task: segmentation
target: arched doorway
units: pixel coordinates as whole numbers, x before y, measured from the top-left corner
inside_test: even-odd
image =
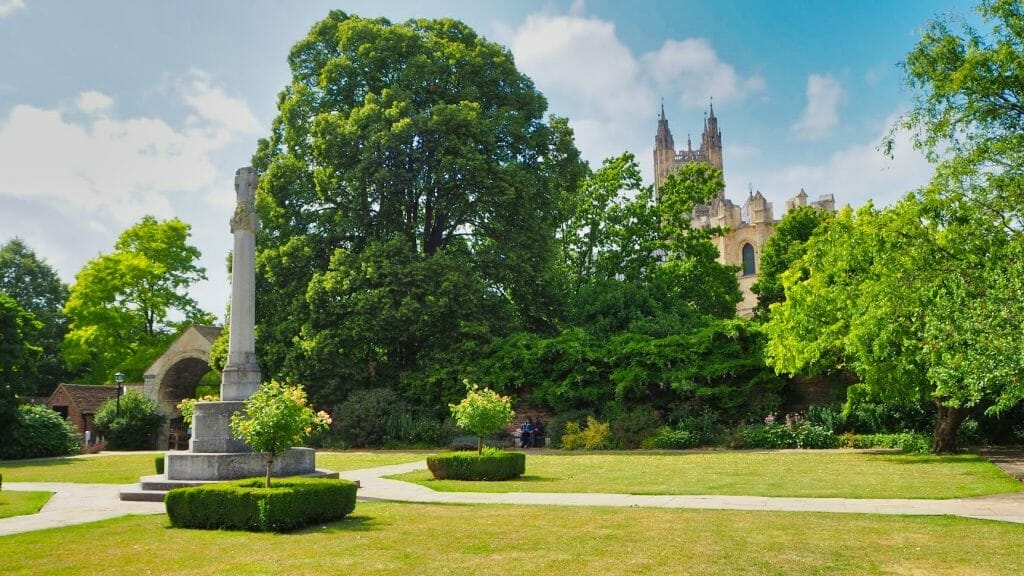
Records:
[[[220,327],[192,325],[182,333],[160,357],[145,371],[144,378],[146,396],[156,404],[159,412],[165,419],[165,423],[158,438],[158,447],[163,450],[174,440],[174,448],[187,448],[181,444],[185,441],[185,431],[181,416],[176,406],[182,399],[194,397],[201,380],[210,371],[209,362],[211,345],[221,332]]]

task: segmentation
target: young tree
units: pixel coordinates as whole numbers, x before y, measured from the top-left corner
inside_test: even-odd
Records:
[[[458,404],[450,404],[449,407],[457,425],[465,430],[470,431],[478,437],[478,454],[482,454],[483,446],[483,437],[496,433],[509,424],[515,416],[509,396],[503,396],[486,387],[482,389],[466,380],[464,380],[467,391],[466,397]]]
[[[52,266],[42,260],[20,239],[15,238],[0,247],[0,291],[11,297],[25,310],[33,315],[41,324],[36,342],[42,350],[35,367],[35,381],[31,383],[36,394],[47,395],[61,382],[66,381],[70,375],[66,368],[61,349],[67,329],[67,319],[62,312],[68,296],[68,288],[60,280]]]
[[[555,260],[554,230],[563,221],[564,197],[581,173],[581,163],[566,121],[544,119],[546,100],[516,67],[508,50],[482,38],[464,24],[451,20],[413,20],[400,24],[333,11],[290,51],[292,82],[281,94],[271,136],[261,142],[252,162],[262,174],[257,200],[263,226],[257,253],[257,318],[261,364],[271,372],[295,376],[307,382],[314,398],[344,398],[343,381],[311,378],[306,369],[322,374],[340,363],[358,374],[358,379],[405,392],[401,376],[448,363],[460,344],[458,334],[438,350],[433,347],[447,326],[421,322],[395,330],[392,320],[420,305],[447,311],[431,318],[443,318],[485,334],[500,330],[508,317],[529,329],[550,329],[560,305],[552,270]],[[363,346],[350,347],[344,324],[319,322],[324,303],[330,303],[329,315],[374,328],[372,359]],[[404,256],[379,277],[380,256],[401,250]],[[335,280],[355,278],[360,286],[373,285],[374,306],[360,290]],[[422,274],[434,275],[422,288],[407,280]],[[444,283],[466,277],[457,295]],[[373,314],[388,311],[381,324]]]
[[[270,489],[273,464],[275,457],[292,447],[300,445],[316,431],[324,429],[330,424],[330,417],[324,412],[314,413],[307,403],[305,393],[301,385],[289,386],[272,381],[263,385],[246,400],[244,412],[231,415],[230,426],[233,434],[255,450],[266,454],[266,469],[265,486]]]
[[[64,353],[69,365],[84,369],[86,382],[96,383],[108,381],[111,373],[123,371],[129,380],[141,380],[142,372],[162,351],[182,326],[194,322],[207,322],[211,319],[187,293],[191,285],[205,278],[205,270],[196,264],[200,251],[189,244],[190,226],[177,219],[160,222],[147,215],[137,224],[123,232],[115,244],[115,251],[90,260],[77,275],[65,309],[72,325],[65,339]],[[181,321],[171,320],[176,315],[181,317]]]

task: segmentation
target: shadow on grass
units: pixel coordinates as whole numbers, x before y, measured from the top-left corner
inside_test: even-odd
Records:
[[[901,454],[897,455],[887,454],[870,454],[870,458],[892,463],[906,465],[945,465],[961,463],[971,463],[982,462],[985,460],[978,455],[972,454],[937,455],[927,454]]]
[[[391,524],[378,518],[365,515],[354,514],[347,516],[341,520],[325,524],[320,524],[314,525],[285,534],[288,535],[298,535],[318,533],[335,533],[366,532],[378,530],[386,527]]]

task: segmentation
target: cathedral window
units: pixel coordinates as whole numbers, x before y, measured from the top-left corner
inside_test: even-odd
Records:
[[[747,276],[753,275],[756,273],[755,256],[754,250],[751,244],[745,243],[742,248],[742,275]]]

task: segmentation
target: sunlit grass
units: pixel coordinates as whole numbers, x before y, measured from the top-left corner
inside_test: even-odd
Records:
[[[943,456],[806,451],[796,452],[728,452],[722,451],[667,454],[527,454],[526,474],[522,479],[500,482],[473,482],[433,479],[428,470],[393,476],[398,479],[415,482],[439,491],[520,492],[567,492],[692,495],[696,494],[807,497],[946,499],[1021,491],[1024,485],[980,457],[973,455]]]
[[[0,518],[5,518],[37,513],[53,494],[50,492],[26,491],[18,491],[4,490],[0,492]]]
[[[160,454],[154,453],[139,454],[125,454],[62,458],[25,461],[0,461],[0,473],[6,482],[59,482],[124,484],[137,482],[141,476],[156,474],[154,459]],[[374,467],[423,460],[427,453],[381,451],[377,452],[317,452],[316,467],[339,471]]]
[[[555,576],[642,574],[760,575],[775,574],[958,574],[1019,575],[1024,526],[951,517],[903,517],[878,515],[525,506],[464,506],[359,502],[353,515],[342,521],[286,535],[171,529],[166,516],[136,516],[85,525],[0,537],[0,554],[4,575],[73,574],[133,575],[143,573],[193,576],[210,574],[503,575],[526,572]]]

